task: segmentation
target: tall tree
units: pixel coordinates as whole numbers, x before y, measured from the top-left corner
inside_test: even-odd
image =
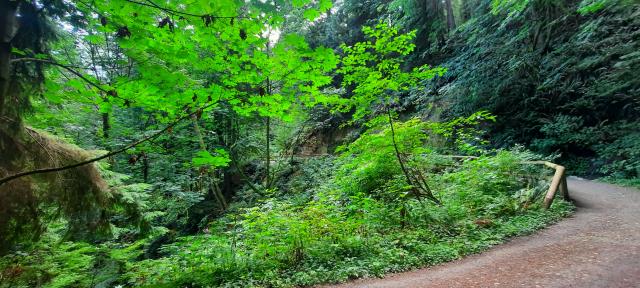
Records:
[[[452,3],[452,0],[445,0],[446,13],[447,21],[447,26],[449,31],[450,31],[454,30],[456,26],[454,10]]]
[[[0,5],[0,133],[0,176],[5,180],[13,180],[0,182],[0,253],[19,240],[36,238],[43,230],[41,220],[51,206],[57,207],[58,214],[70,220],[69,238],[82,237],[93,240],[101,233],[75,233],[79,231],[105,232],[109,228],[105,211],[110,202],[105,184],[95,166],[88,165],[71,169],[58,173],[22,178],[10,178],[20,172],[31,169],[39,169],[55,166],[62,166],[89,158],[89,153],[68,145],[41,132],[25,127],[23,120],[25,114],[31,107],[31,99],[41,95],[43,83],[45,79],[45,65],[56,63],[46,59],[51,56],[49,48],[55,38],[55,29],[52,25],[52,20],[67,15],[76,15],[76,11],[70,3],[59,1],[46,1],[38,2],[1,0]],[[76,72],[70,67],[63,64],[56,67]],[[70,17],[70,21],[80,25],[77,18]]]
[[[92,163],[104,158],[117,155],[158,138],[194,116],[206,117],[219,105],[228,105],[243,118],[255,112],[266,114],[274,113],[283,118],[293,100],[282,98],[279,91],[268,98],[258,92],[265,76],[255,72],[256,64],[271,67],[262,48],[267,42],[262,36],[263,30],[280,26],[283,20],[273,9],[274,3],[226,1],[196,1],[185,6],[181,0],[161,3],[117,0],[110,1],[69,3],[61,1],[46,1],[42,3],[2,0],[2,7],[2,80],[2,121],[0,145],[3,161],[0,171],[0,195],[2,199],[0,228],[2,236],[21,224],[15,219],[36,219],[41,204],[52,197],[71,215],[92,212],[91,217],[76,217],[84,222],[96,224],[96,216],[104,223],[108,215],[96,207],[106,205],[109,199],[103,198],[106,187]],[[148,113],[152,124],[135,140],[101,156],[91,157],[80,149],[63,149],[61,144],[50,144],[56,147],[56,161],[43,161],[53,150],[38,151],[35,146],[57,142],[35,136],[33,141],[23,141],[29,134],[21,125],[21,111],[29,107],[29,93],[22,93],[32,81],[37,89],[44,78],[43,67],[64,71],[69,75],[56,74],[70,79],[57,90],[74,91],[75,101],[88,99],[104,113],[115,109],[140,109]],[[94,70],[86,65],[77,65],[55,53],[49,54],[46,46],[53,35],[48,27],[51,19],[61,20],[64,15],[68,21],[78,21],[81,35],[91,44],[97,33],[117,40],[118,52],[135,62],[134,73],[104,78],[100,66]],[[290,87],[302,93],[294,95],[310,104],[319,101],[318,84],[306,78],[312,68],[334,62],[330,56],[321,56],[328,61],[310,62],[311,53],[331,55],[330,50],[322,49],[300,54],[303,66],[282,71],[295,73],[281,77],[283,92]],[[228,156],[222,149],[193,153],[194,163],[214,167],[226,166]],[[310,19],[316,17],[331,6],[329,1],[296,1],[296,5],[305,8]],[[28,180],[41,177],[52,183],[65,184],[60,190],[39,188],[33,191]],[[285,41],[282,47],[283,55],[303,46],[299,41]],[[71,205],[81,205],[82,209],[70,209]],[[112,54],[108,60],[120,63]],[[66,206],[62,202],[70,199],[73,203]],[[53,89],[55,85],[47,85],[45,89]],[[334,68],[329,64],[324,71]],[[22,201],[11,201],[21,197]],[[283,60],[285,65],[293,64]]]
[[[414,197],[418,198],[425,196],[433,202],[439,203],[426,183],[414,175],[410,170],[396,140],[394,125],[394,114],[392,107],[402,92],[417,84],[419,80],[430,79],[437,75],[443,75],[446,69],[423,66],[415,68],[408,73],[401,70],[402,57],[410,54],[416,46],[411,42],[415,36],[415,31],[405,34],[400,34],[397,28],[381,22],[375,27],[363,27],[363,32],[367,37],[369,41],[356,43],[352,46],[343,45],[342,48],[345,54],[339,71],[343,76],[343,86],[352,88],[352,95],[341,109],[345,111],[351,108],[355,109],[353,116],[354,120],[360,120],[377,110],[384,114],[391,132],[391,141],[395,151],[396,158]]]

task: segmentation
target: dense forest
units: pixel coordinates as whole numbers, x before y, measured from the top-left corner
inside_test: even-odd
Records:
[[[553,172],[531,161],[547,160],[565,166],[571,175],[628,185],[640,185],[640,4],[634,0],[307,0],[102,0],[0,0],[0,287],[291,287],[340,282],[437,264],[482,251],[512,237],[533,232],[570,214],[574,206],[558,196],[548,210],[542,203]]]

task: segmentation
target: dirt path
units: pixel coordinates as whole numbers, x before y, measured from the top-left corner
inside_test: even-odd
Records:
[[[574,287],[578,288],[597,287],[640,287],[640,191],[585,180],[569,179],[570,194],[579,208],[573,216],[530,236],[518,238],[483,253],[445,264],[409,272],[390,275],[382,279],[363,279],[333,287]]]

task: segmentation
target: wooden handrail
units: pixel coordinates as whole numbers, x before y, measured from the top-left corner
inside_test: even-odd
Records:
[[[543,201],[543,208],[548,210],[553,201],[558,190],[559,190],[563,196],[564,200],[570,200],[566,177],[565,173],[566,167],[551,162],[545,161],[525,161],[521,164],[535,164],[544,165],[550,168],[555,169],[555,172],[548,190]],[[439,156],[449,157],[455,159],[477,159],[477,156],[444,155]],[[329,155],[327,154],[320,155],[310,155],[310,157]]]
[[[543,201],[543,209],[549,209],[553,201],[558,190],[559,190],[563,196],[564,200],[570,200],[567,182],[566,183],[565,167],[551,162],[545,161],[524,161],[523,164],[537,164],[544,165],[550,168],[555,169],[555,172],[548,190]],[[477,159],[477,157],[473,156],[444,155],[452,158],[467,159]]]
[[[570,200],[569,195],[568,187],[566,182],[565,167],[557,164],[546,161],[528,161],[522,163],[529,164],[540,164],[555,169],[555,172],[550,185],[549,189],[546,194],[543,203],[543,209],[549,209],[555,197],[556,193],[559,189],[565,200]]]

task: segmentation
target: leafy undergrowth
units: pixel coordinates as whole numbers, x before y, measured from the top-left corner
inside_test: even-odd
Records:
[[[182,238],[167,248],[174,254],[169,257],[154,260],[134,261],[141,253],[142,241],[127,247],[94,246],[84,243],[60,242],[46,236],[35,250],[8,255],[0,260],[2,269],[1,287],[117,287],[118,283],[123,286],[176,287],[203,287],[210,286],[233,287],[280,287],[305,286],[320,283],[336,283],[362,277],[379,277],[389,273],[404,271],[454,260],[470,254],[481,252],[512,237],[529,234],[561,219],[570,214],[574,207],[558,199],[549,211],[533,210],[511,217],[493,220],[487,227],[470,224],[456,234],[447,235],[445,231],[437,232],[417,227],[410,229],[394,229],[381,233],[346,235],[337,235],[335,240],[322,239],[301,248],[300,260],[293,259],[296,249],[285,249],[276,241],[264,244],[262,257],[233,251],[233,240],[213,235],[201,235]],[[279,254],[270,255],[268,251]]]
[[[466,225],[458,231],[433,231],[416,227],[412,229],[391,229],[382,233],[360,233],[349,235],[335,235],[313,240],[309,238],[307,243],[298,242],[299,247],[284,248],[278,240],[264,243],[259,255],[233,251],[233,242],[210,235],[188,237],[171,246],[173,256],[157,260],[147,260],[137,264],[127,273],[128,279],[137,285],[153,287],[202,286],[243,287],[282,287],[305,286],[321,283],[336,283],[363,277],[380,277],[388,273],[399,272],[455,260],[467,255],[480,252],[505,241],[511,237],[529,234],[554,222],[571,213],[572,205],[559,201],[548,211],[533,210],[511,217],[493,220],[488,227],[482,227],[475,223]]]
[[[223,217],[211,222],[197,235],[177,237],[175,242],[162,246],[157,259],[145,258],[145,250],[152,245],[151,238],[125,244],[113,241],[97,245],[61,241],[54,230],[32,247],[28,247],[0,259],[1,287],[191,287],[288,287],[341,282],[360,277],[377,277],[387,274],[441,263],[485,250],[512,237],[531,233],[571,213],[573,206],[558,199],[549,210],[540,209],[540,197],[549,178],[536,180],[527,176],[537,172],[536,167],[520,163],[536,156],[522,151],[499,151],[493,156],[484,156],[455,165],[449,160],[423,155],[408,162],[414,165],[421,161],[430,185],[441,204],[412,196],[398,173],[399,169],[389,158],[385,149],[373,149],[366,154],[356,153],[358,144],[374,148],[383,131],[359,138],[370,143],[359,143],[347,148],[342,158],[325,162],[323,167],[337,171],[333,177],[319,179],[315,189],[263,199],[254,205],[237,204]],[[398,132],[414,135],[403,130],[413,127],[408,122],[398,126]],[[370,185],[375,179],[380,185]]]

